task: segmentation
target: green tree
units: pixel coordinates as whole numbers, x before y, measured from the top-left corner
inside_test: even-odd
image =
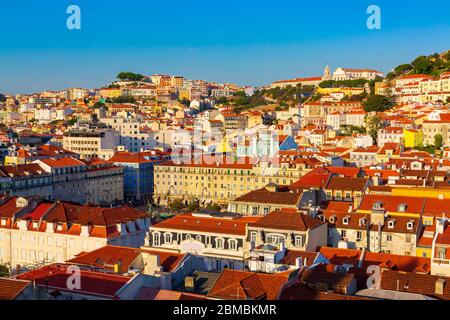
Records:
[[[447,97],[446,103],[450,103],[450,97]]]
[[[2,94],[0,94],[0,102],[5,102],[6,100],[6,96]]]
[[[377,115],[376,115],[369,117],[366,119],[366,123],[367,133],[371,136],[374,141],[375,144],[377,144],[378,138],[378,130],[383,128],[384,126],[382,119]]]
[[[102,107],[106,107],[106,105],[102,102],[99,101],[95,103],[93,107],[94,109],[98,109]]]
[[[199,203],[197,201],[193,201],[195,202],[191,202],[187,207],[187,210],[190,212],[195,212],[199,210],[200,208]]]
[[[221,209],[220,205],[214,204],[210,204],[207,206],[207,210],[216,212],[220,212],[221,210]]]
[[[414,68],[414,71],[418,74],[424,73],[426,74],[430,72],[433,63],[430,58],[429,58],[425,56],[420,56],[414,60],[411,64]]]
[[[190,105],[190,100],[189,100],[185,98],[184,97],[181,101],[180,99],[180,103],[184,105],[185,106],[189,107]]]
[[[169,204],[169,208],[173,210],[180,210],[184,208],[185,207],[182,201],[178,200],[175,200]]]
[[[66,121],[66,125],[71,126],[75,125],[77,121],[77,120],[76,118],[72,118],[72,119]]]
[[[434,145],[436,149],[441,149],[443,146],[443,136],[440,134],[436,134],[434,137]]]
[[[115,77],[123,81],[140,81],[144,79],[146,77],[142,75],[130,72],[121,72]]]
[[[217,104],[226,104],[228,103],[228,99],[225,97],[224,96],[217,98],[216,101]]]
[[[410,64],[404,64],[397,66],[394,70],[395,74],[398,75],[405,74],[413,70],[415,68]]]
[[[112,101],[114,103],[136,103],[136,101],[134,97],[132,96],[118,96],[120,97],[113,98]]]
[[[364,110],[367,112],[383,112],[392,108],[393,104],[391,100],[387,97],[383,95],[370,95],[364,105]]]

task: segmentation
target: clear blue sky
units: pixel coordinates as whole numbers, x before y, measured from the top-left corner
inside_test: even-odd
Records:
[[[327,62],[334,70],[337,66],[374,68],[386,71],[419,55],[450,50],[450,0],[438,0],[427,2],[412,0],[324,0],[320,1],[288,0],[269,1],[263,0],[230,0],[226,1],[182,0],[44,0],[2,1],[0,15],[0,92],[27,93],[45,89],[54,90],[72,86],[97,87],[111,81],[119,71],[131,71],[149,75],[155,73],[179,74],[194,79],[254,85],[267,84],[275,80],[301,76],[320,75]],[[66,27],[66,8],[72,4],[80,5],[82,13],[82,30],[69,32]],[[366,28],[366,9],[371,4],[378,4],[382,11],[382,30],[370,30]]]

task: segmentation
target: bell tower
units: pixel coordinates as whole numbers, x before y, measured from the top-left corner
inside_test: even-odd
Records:
[[[331,70],[329,64],[327,64],[324,70],[323,79],[326,80],[330,80],[332,78],[331,75]]]

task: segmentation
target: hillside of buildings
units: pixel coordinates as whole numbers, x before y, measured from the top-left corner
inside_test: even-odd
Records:
[[[437,53],[427,56],[423,55],[418,57],[409,63],[402,64],[396,67],[386,76],[388,80],[393,80],[400,77],[408,75],[422,74],[429,75],[436,77],[440,76],[443,73],[450,71],[450,50],[442,53]]]

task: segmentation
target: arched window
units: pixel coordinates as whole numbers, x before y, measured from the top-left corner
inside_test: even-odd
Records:
[[[172,234],[170,233],[165,233],[164,236],[164,243],[167,244],[171,244],[172,240]]]
[[[224,247],[224,239],[222,238],[217,238],[215,242],[216,242],[216,248],[221,249],[225,248]]]
[[[158,233],[153,233],[153,245],[155,246],[159,246],[160,244],[160,234]]]
[[[229,241],[228,239],[229,249],[232,250],[238,250],[238,241],[235,239],[230,239]]]

